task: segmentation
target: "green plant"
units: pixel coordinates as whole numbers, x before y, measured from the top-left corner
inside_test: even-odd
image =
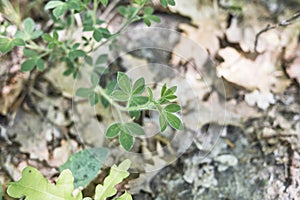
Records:
[[[101,46],[108,43],[113,44],[114,39],[131,23],[142,19],[146,25],[150,26],[152,21],[159,22],[159,17],[153,15],[154,10],[151,6],[151,0],[135,0],[128,6],[119,6],[118,11],[124,17],[124,21],[118,31],[111,33],[105,25],[105,21],[98,18],[97,11],[101,4],[104,7],[108,5],[108,0],[69,0],[65,1],[57,0],[51,0],[45,6],[45,10],[51,10],[52,15],[50,15],[53,22],[53,29],[47,32],[38,28],[33,19],[27,18],[20,22],[16,19],[10,22],[18,21],[17,25],[18,30],[12,39],[4,35],[0,36],[0,51],[5,54],[12,50],[16,46],[23,46],[23,54],[26,59],[21,65],[21,71],[25,72],[37,70],[42,71],[51,63],[65,62],[66,68],[63,75],[67,76],[71,75],[75,78],[80,77],[80,68],[86,64],[93,67],[90,76],[91,88],[80,88],[76,91],[76,95],[84,98],[88,98],[92,107],[100,102],[106,107],[110,105],[117,111],[119,118],[117,122],[109,126],[105,134],[107,138],[113,138],[119,135],[119,141],[122,147],[128,151],[133,147],[134,141],[134,137],[145,134],[143,129],[137,122],[143,110],[154,110],[159,112],[159,118],[160,130],[164,131],[168,124],[175,129],[181,130],[183,126],[181,121],[176,113],[181,110],[180,106],[176,103],[176,86],[167,88],[166,84],[162,87],[160,97],[155,100],[151,88],[147,87],[148,95],[143,94],[146,88],[144,78],[141,78],[132,83],[128,76],[122,72],[118,72],[117,80],[113,80],[107,83],[105,88],[99,84],[100,77],[108,71],[105,67],[109,57],[105,54],[101,55],[94,61],[90,54]],[[0,0],[0,7],[5,17],[10,13],[17,13],[8,1],[4,0]],[[90,38],[82,36],[79,40],[71,39],[76,29],[81,30],[81,33],[88,32],[92,33]],[[174,0],[160,0],[162,6],[175,5]],[[123,121],[121,112],[126,112],[131,116],[131,121]],[[79,14],[82,26],[76,25],[74,17]],[[60,38],[58,32],[63,30],[66,37]]]
[[[58,178],[55,185],[51,184],[38,170],[32,167],[26,167],[22,172],[22,176],[20,180],[16,182],[8,183],[8,187],[7,192],[9,196],[16,198],[20,198],[25,197],[25,200],[86,200],[90,200],[93,198],[87,197],[83,197],[81,191],[74,192],[74,178],[71,171],[68,169],[63,170]],[[105,179],[103,183],[98,185],[96,187],[94,200],[106,200],[107,198],[115,196],[117,192],[115,186],[120,183],[129,176],[129,172],[127,171],[129,168],[131,163],[129,160],[125,160],[118,166],[112,166],[109,175]],[[114,199],[116,200],[128,200],[132,199],[131,195],[125,191],[125,193],[121,196]]]

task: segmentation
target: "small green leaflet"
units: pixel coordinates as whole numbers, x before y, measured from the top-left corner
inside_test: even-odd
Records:
[[[31,71],[36,66],[39,71],[43,71],[45,67],[45,61],[34,51],[28,49],[24,49],[23,54],[24,52],[24,56],[28,57],[29,59],[25,61],[21,64],[21,70],[22,72]]]
[[[75,196],[73,196],[74,187],[73,185],[74,179],[70,170],[66,170],[62,171],[55,185],[51,184],[38,170],[32,167],[26,167],[22,172],[22,177],[19,181],[15,182],[8,183],[8,187],[7,192],[9,196],[16,198],[21,198],[25,196],[27,200],[82,200],[82,193],[80,192]]]
[[[109,126],[107,130],[106,131],[105,136],[108,138],[113,138],[118,136],[119,134],[119,141],[122,147],[127,151],[128,151],[133,147],[134,141],[134,136],[140,136],[145,134],[144,131],[144,129],[138,124],[133,122],[129,122],[127,123],[115,123]]]
[[[23,21],[22,26],[23,24],[23,31],[19,30],[16,32],[15,37],[26,41],[27,40],[32,40],[36,39],[42,35],[44,33],[40,30],[35,30],[35,23],[32,18],[27,18]]]
[[[183,126],[181,120],[177,116],[171,113],[167,112],[165,112],[167,120],[171,127],[172,127],[177,130],[182,130],[183,128]]]
[[[118,85],[122,91],[123,91],[128,94],[131,92],[131,83],[129,78],[126,74],[122,72],[118,72],[117,79]]]
[[[160,0],[160,2],[163,7],[167,7],[168,5],[175,6],[175,0]]]
[[[0,200],[2,200],[2,183],[0,181]]]
[[[144,10],[143,20],[144,22],[147,26],[151,26],[151,21],[157,22],[158,23],[160,22],[160,18],[157,16],[153,15],[154,9],[151,7],[146,7]]]
[[[67,12],[68,8],[68,7],[67,3],[60,1],[50,1],[46,4],[45,8],[46,10],[50,9],[54,9],[53,11],[53,15],[57,18],[61,17],[62,16]]]
[[[100,1],[103,5],[104,6],[106,7],[108,3],[108,0],[100,0]]]
[[[16,38],[13,39],[9,38],[0,37],[0,52],[4,55],[8,52],[12,50],[15,46],[24,46],[25,44],[25,43],[22,39]]]
[[[123,181],[123,179],[127,178],[129,175],[129,174],[128,170],[131,164],[131,161],[127,159],[128,160],[125,160],[118,166],[115,165],[111,167],[110,173],[109,174],[105,179],[102,185],[101,184],[97,185],[95,193],[95,200],[105,200],[110,197],[114,196],[117,192],[115,186]],[[125,195],[126,198],[128,199],[128,195]],[[120,200],[124,200],[124,197],[123,199]]]
[[[101,169],[102,165],[105,160],[108,153],[108,149],[104,148],[92,148],[90,149],[82,150],[77,153],[70,156],[67,162],[59,167],[60,172],[66,169],[70,169],[72,173],[74,176],[74,187],[77,188],[81,186],[85,188],[98,174],[100,169]]]

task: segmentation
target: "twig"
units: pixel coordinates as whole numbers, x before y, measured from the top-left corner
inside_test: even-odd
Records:
[[[300,18],[300,12],[298,12],[291,17],[285,20],[284,20],[277,24],[272,24],[274,25],[269,24],[263,29],[256,34],[254,46],[254,50],[257,54],[257,48],[258,40],[261,34],[270,30],[275,29],[279,27],[285,27],[292,24],[299,18]]]

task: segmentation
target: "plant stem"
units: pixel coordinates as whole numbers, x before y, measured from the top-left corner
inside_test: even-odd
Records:
[[[96,88],[96,92],[99,92],[101,96],[102,96],[114,107],[118,110],[121,111],[127,111],[127,112],[131,111],[146,110],[157,110],[152,106],[154,105],[153,102],[149,101],[149,102],[143,105],[131,107],[126,107],[122,106],[112,99],[105,91],[101,86],[97,86]]]
[[[140,11],[144,8],[147,2],[148,1],[144,1],[144,3],[139,7],[138,8],[128,20],[126,20],[119,30],[115,33],[111,35],[108,39],[101,43],[93,49],[90,51],[95,50],[96,50],[107,43],[115,38],[130,24],[137,20],[138,20],[137,16]]]

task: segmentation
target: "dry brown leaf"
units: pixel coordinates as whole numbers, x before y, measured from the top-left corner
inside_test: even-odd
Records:
[[[246,58],[236,50],[230,47],[225,48],[220,50],[219,54],[225,61],[219,65],[217,69],[219,77],[220,76],[231,82],[241,86],[248,90],[253,90],[257,89],[262,92],[270,92],[270,91],[278,93],[282,92],[291,82],[285,78],[284,73],[280,70],[276,68],[278,60],[278,55],[268,51],[258,56],[255,61]]]
[[[300,82],[300,57],[296,58],[289,68],[287,70],[288,75],[292,78],[296,79],[299,84]]]

